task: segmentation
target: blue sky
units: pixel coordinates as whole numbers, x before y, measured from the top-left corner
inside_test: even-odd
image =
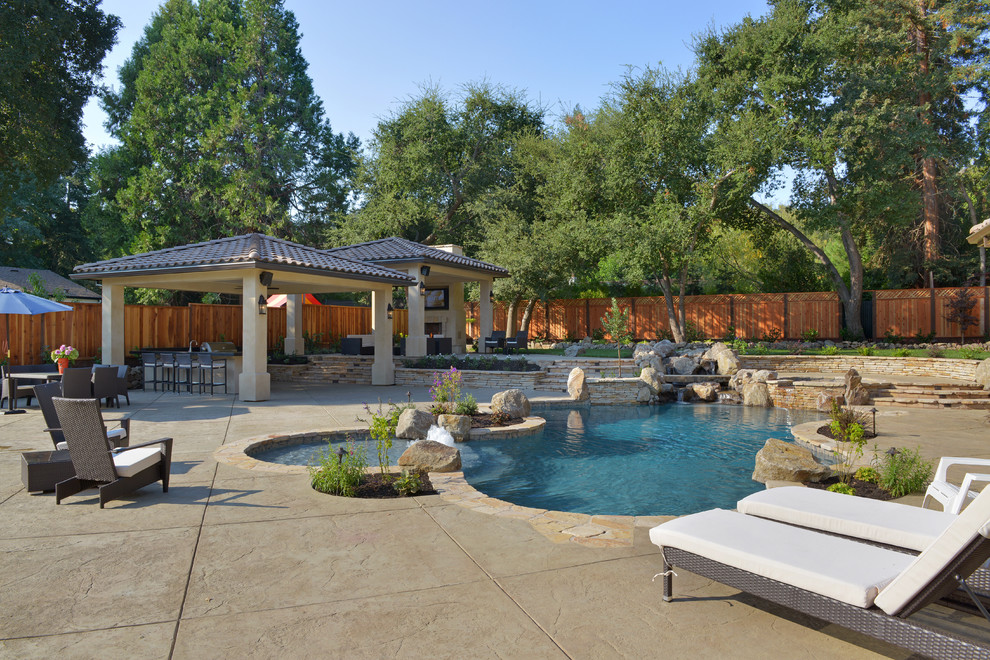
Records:
[[[669,68],[689,68],[692,62],[691,37],[710,27],[727,27],[749,14],[759,16],[768,10],[765,0],[719,0],[703,2],[638,1],[607,3],[602,2],[542,0],[490,2],[410,1],[354,1],[286,0],[285,4],[300,24],[302,52],[309,64],[309,72],[335,132],[353,132],[366,143],[379,119],[387,116],[430,81],[452,91],[464,84],[484,80],[521,90],[556,117],[577,105],[591,111],[628,66],[663,65]],[[102,9],[123,19],[116,46],[105,61],[107,84],[117,86],[117,72],[160,4],[143,0],[104,0]],[[95,149],[113,143],[103,128],[105,116],[93,100],[84,113],[84,136]]]

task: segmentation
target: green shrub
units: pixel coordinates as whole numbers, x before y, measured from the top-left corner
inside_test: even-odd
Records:
[[[846,483],[842,482],[838,482],[833,484],[827,488],[828,491],[838,493],[849,495],[855,495],[855,491],[852,486]]]
[[[815,329],[807,329],[801,333],[801,337],[802,341],[807,342],[813,342],[818,340],[820,336],[819,330]]]
[[[820,351],[820,354],[825,355],[838,355],[839,351],[838,347],[833,345],[829,345],[827,346],[823,346]]]
[[[897,349],[893,351],[892,355],[895,357],[910,357],[910,350],[901,348],[903,349]]]
[[[764,333],[761,338],[763,342],[769,343],[773,343],[779,341],[782,337],[782,331],[776,328],[772,328],[772,329]]]
[[[355,447],[352,439],[348,437],[346,441],[346,447],[342,445],[335,452],[331,442],[326,451],[321,451],[317,459],[317,464],[309,466],[312,487],[319,492],[346,497],[353,497],[367,467],[367,462],[363,453]]]
[[[371,420],[360,420],[369,422],[369,435],[376,440],[378,461],[382,477],[386,482],[392,477],[389,470],[390,461],[388,452],[391,448],[399,418],[404,410],[415,407],[410,403],[399,406],[389,401],[385,409],[380,399],[377,410],[373,411],[367,403],[364,404],[365,411],[369,414]]]
[[[895,333],[892,328],[888,328],[883,335],[884,342],[896,344],[903,343],[904,337],[900,335]]]
[[[869,345],[863,345],[858,348],[857,351],[858,354],[864,356],[870,356],[874,355],[875,350],[873,346]]]
[[[466,392],[457,402],[455,406],[454,413],[458,415],[476,415],[478,412],[478,405],[474,396]]]
[[[959,349],[961,354],[964,359],[979,360],[983,359],[984,354],[982,350],[974,347],[968,347],[964,346]]]
[[[863,422],[863,416],[850,408],[843,408],[833,401],[830,412],[831,419],[830,428],[833,437],[836,441],[837,471],[842,482],[848,483],[854,461],[862,456],[865,442]]]
[[[919,331],[919,332],[915,334],[914,339],[915,343],[919,344],[930,343],[934,340],[935,336],[935,332],[923,333]]]
[[[393,485],[400,495],[404,497],[418,493],[422,488],[422,483],[418,473],[404,469],[399,477],[394,481]]]
[[[691,320],[686,320],[684,329],[685,339],[686,342],[697,342],[706,339],[704,334]]]
[[[930,346],[926,351],[928,357],[935,358],[942,358],[945,356],[945,352],[942,348],[934,346]]]
[[[403,359],[403,366],[407,368],[445,369],[455,368],[459,370],[500,371],[540,371],[539,365],[529,362],[523,357],[518,357],[503,359],[490,355],[460,357],[451,355],[438,355]]]
[[[723,342],[728,343],[732,342],[737,339],[736,329],[734,325],[731,324],[727,327],[722,339]]]
[[[769,348],[765,344],[761,343],[753,343],[747,350],[748,354],[759,355],[765,355],[769,352]]]
[[[874,449],[874,466],[879,475],[878,484],[894,497],[901,497],[910,493],[921,492],[925,489],[931,478],[934,468],[934,462],[922,458],[918,449],[913,450],[892,448],[878,457]]]
[[[875,483],[879,483],[879,474],[875,468],[865,466],[857,469],[853,477],[863,482]]]
[[[729,347],[741,354],[745,353],[748,347],[748,345],[746,341],[742,339],[734,339],[729,342]]]

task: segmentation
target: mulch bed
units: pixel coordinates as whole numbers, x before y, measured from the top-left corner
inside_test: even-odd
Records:
[[[485,413],[480,413],[471,417],[471,428],[482,428],[507,426],[523,423],[523,418],[519,417],[511,418],[501,423],[493,423],[491,414]]]
[[[855,495],[866,498],[882,500],[888,500],[892,499],[890,493],[876,484],[852,478],[850,484],[855,491]],[[805,482],[806,487],[825,490],[830,486],[840,481],[839,477],[832,477],[820,482]]]
[[[356,490],[355,497],[362,498],[382,499],[402,497],[392,483],[383,481],[381,472],[365,476]],[[428,474],[420,473],[421,490],[415,496],[437,494],[429,478]],[[400,477],[401,473],[390,473],[393,478]]]
[[[830,439],[835,439],[829,424],[826,424],[818,428],[817,433]],[[878,436],[872,430],[864,428],[863,439],[871,439]]]

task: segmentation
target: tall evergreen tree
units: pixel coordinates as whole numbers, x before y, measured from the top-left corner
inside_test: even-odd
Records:
[[[104,96],[109,128],[123,145],[97,163],[101,190],[114,196],[101,202],[104,211],[118,210],[134,238],[128,248],[147,250],[252,231],[320,242],[326,227],[347,211],[350,198],[349,181],[358,140],[333,133],[311,83],[299,46],[298,23],[278,0],[168,0],[146,29],[121,72],[121,89]]]

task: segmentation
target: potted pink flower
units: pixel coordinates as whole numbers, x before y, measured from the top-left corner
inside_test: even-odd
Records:
[[[79,354],[78,349],[64,344],[51,352],[51,359],[58,364],[59,372],[61,375],[68,366],[70,362],[74,362],[78,358]]]

